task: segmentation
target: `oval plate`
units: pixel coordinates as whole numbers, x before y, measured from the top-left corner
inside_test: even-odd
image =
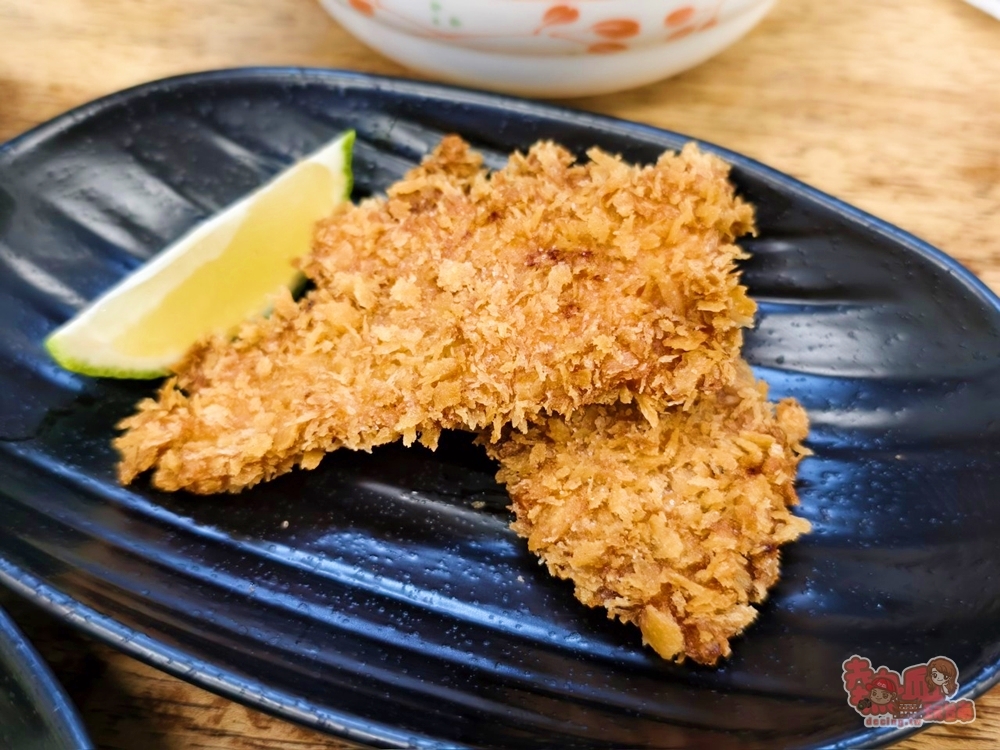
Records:
[[[59,370],[39,346],[43,337],[85,303],[190,227],[346,127],[357,129],[356,197],[382,190],[422,157],[448,131],[462,134],[499,166],[510,151],[550,137],[580,153],[595,144],[643,163],[686,142],[680,135],[617,120],[441,86],[331,71],[253,69],[196,75],[149,84],[85,106],[20,137],[0,150],[0,581],[130,654],[237,700],[360,742],[388,746],[712,748],[852,747],[897,741],[909,728],[868,728],[848,704],[840,669],[855,652],[896,670],[945,654],[959,665],[960,697],[974,697],[995,682],[1000,650],[1000,305],[986,288],[953,260],[911,236],[739,155],[708,146],[734,165],[734,181],[759,210],[760,237],[749,241],[745,280],[762,310],[745,352],[777,397],[796,396],[811,412],[813,457],[801,464],[801,510],[816,530],[784,553],[784,576],[753,626],[734,643],[734,656],[718,669],[665,663],[640,645],[639,633],[575,602],[570,585],[550,578],[508,528],[507,498],[493,480],[494,468],[463,435],[447,435],[437,453],[389,446],[370,455],[336,452],[317,471],[294,473],[242,495],[205,498],[116,485],[112,429],[154,385],[86,379]]]

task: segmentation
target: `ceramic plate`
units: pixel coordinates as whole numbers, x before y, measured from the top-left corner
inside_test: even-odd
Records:
[[[570,585],[550,578],[508,527],[507,499],[493,479],[494,468],[462,434],[447,435],[437,453],[390,446],[365,456],[337,452],[313,472],[297,472],[238,496],[198,497],[116,485],[113,425],[156,385],[88,379],[63,372],[44,355],[41,339],[80,307],[190,227],[345,128],[357,129],[356,198],[383,189],[427,153],[444,133],[459,132],[500,165],[509,151],[550,137],[581,153],[594,143],[640,163],[686,142],[679,134],[534,103],[425,84],[330,71],[257,69],[203,74],[150,84],[84,106],[0,148],[0,581],[131,655],[234,699],[359,742],[382,746],[519,748],[852,747],[896,741],[912,727],[868,727],[847,700],[841,666],[855,654],[897,671],[943,654],[959,667],[957,699],[972,699],[996,681],[1000,642],[1000,313],[997,298],[954,260],[902,232],[744,157],[713,148],[734,165],[734,181],[759,210],[760,237],[747,242],[746,283],[761,306],[757,328],[747,337],[746,355],[777,397],[796,396],[811,412],[813,456],[801,464],[801,510],[816,530],[784,552],[784,575],[755,624],[733,643],[734,656],[717,669],[665,663],[640,645],[639,633],[575,602]]]

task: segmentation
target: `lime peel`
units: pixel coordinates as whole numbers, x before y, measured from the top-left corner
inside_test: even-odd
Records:
[[[303,278],[291,263],[310,251],[314,225],[338,204],[349,199],[353,184],[351,161],[355,134],[350,130],[311,155],[292,165],[261,187],[186,233],[154,258],[121,281],[47,337],[43,345],[56,362],[68,370],[91,376],[143,379],[165,376],[197,340],[209,334],[231,332],[245,319],[268,312],[274,294],[284,287],[296,288]]]

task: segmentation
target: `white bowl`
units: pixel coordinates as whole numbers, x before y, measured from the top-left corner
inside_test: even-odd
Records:
[[[427,75],[467,85],[530,96],[565,97],[606,93],[647,84],[699,64],[739,39],[761,20],[776,0],[319,0],[329,13],[354,36],[397,62]]]

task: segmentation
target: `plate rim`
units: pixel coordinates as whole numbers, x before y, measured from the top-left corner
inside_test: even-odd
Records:
[[[672,149],[679,142],[691,142],[773,186],[780,186],[803,200],[814,203],[925,259],[966,287],[979,301],[1000,315],[1000,297],[957,259],[915,235],[781,171],[735,151],[687,134],[633,121],[539,101],[432,82],[332,68],[289,66],[244,66],[180,74],[144,82],[88,101],[29,129],[0,144],[0,169],[20,154],[90,118],[144,96],[167,93],[214,82],[270,80],[290,85],[289,76],[299,76],[301,84],[323,83],[393,92],[420,98],[446,99],[451,103],[498,107],[532,116],[549,116],[624,136],[639,133]],[[190,656],[166,643],[131,628],[48,585],[7,560],[0,549],[0,584],[82,631],[140,661],[204,689],[260,711],[350,740],[379,747],[442,748],[440,740],[312,704],[305,711],[300,698]],[[855,733],[831,743],[808,745],[809,750],[837,750],[860,747],[874,748],[896,743],[932,726],[867,729],[861,725]],[[1000,683],[1000,655],[979,671],[973,681],[963,683],[959,697],[975,699]]]
[[[43,721],[52,731],[55,738],[74,748],[91,748],[95,746],[88,734],[77,708],[48,664],[13,618],[4,608],[0,607],[0,638],[6,641],[12,649],[11,661],[14,665],[16,677],[18,671],[24,676],[33,678],[29,697],[33,699],[34,706],[40,711],[44,711]]]
[[[36,604],[52,615],[108,645],[148,665],[216,694],[284,720],[296,722],[339,737],[374,747],[399,748],[441,748],[440,743],[419,733],[401,731],[388,725],[358,718],[346,713],[312,705],[305,711],[301,705],[302,701],[291,694],[267,687],[263,682],[241,677],[234,673],[214,666],[166,643],[129,627],[62,592],[13,564],[0,554],[0,585]],[[370,732],[377,727],[378,733]]]

